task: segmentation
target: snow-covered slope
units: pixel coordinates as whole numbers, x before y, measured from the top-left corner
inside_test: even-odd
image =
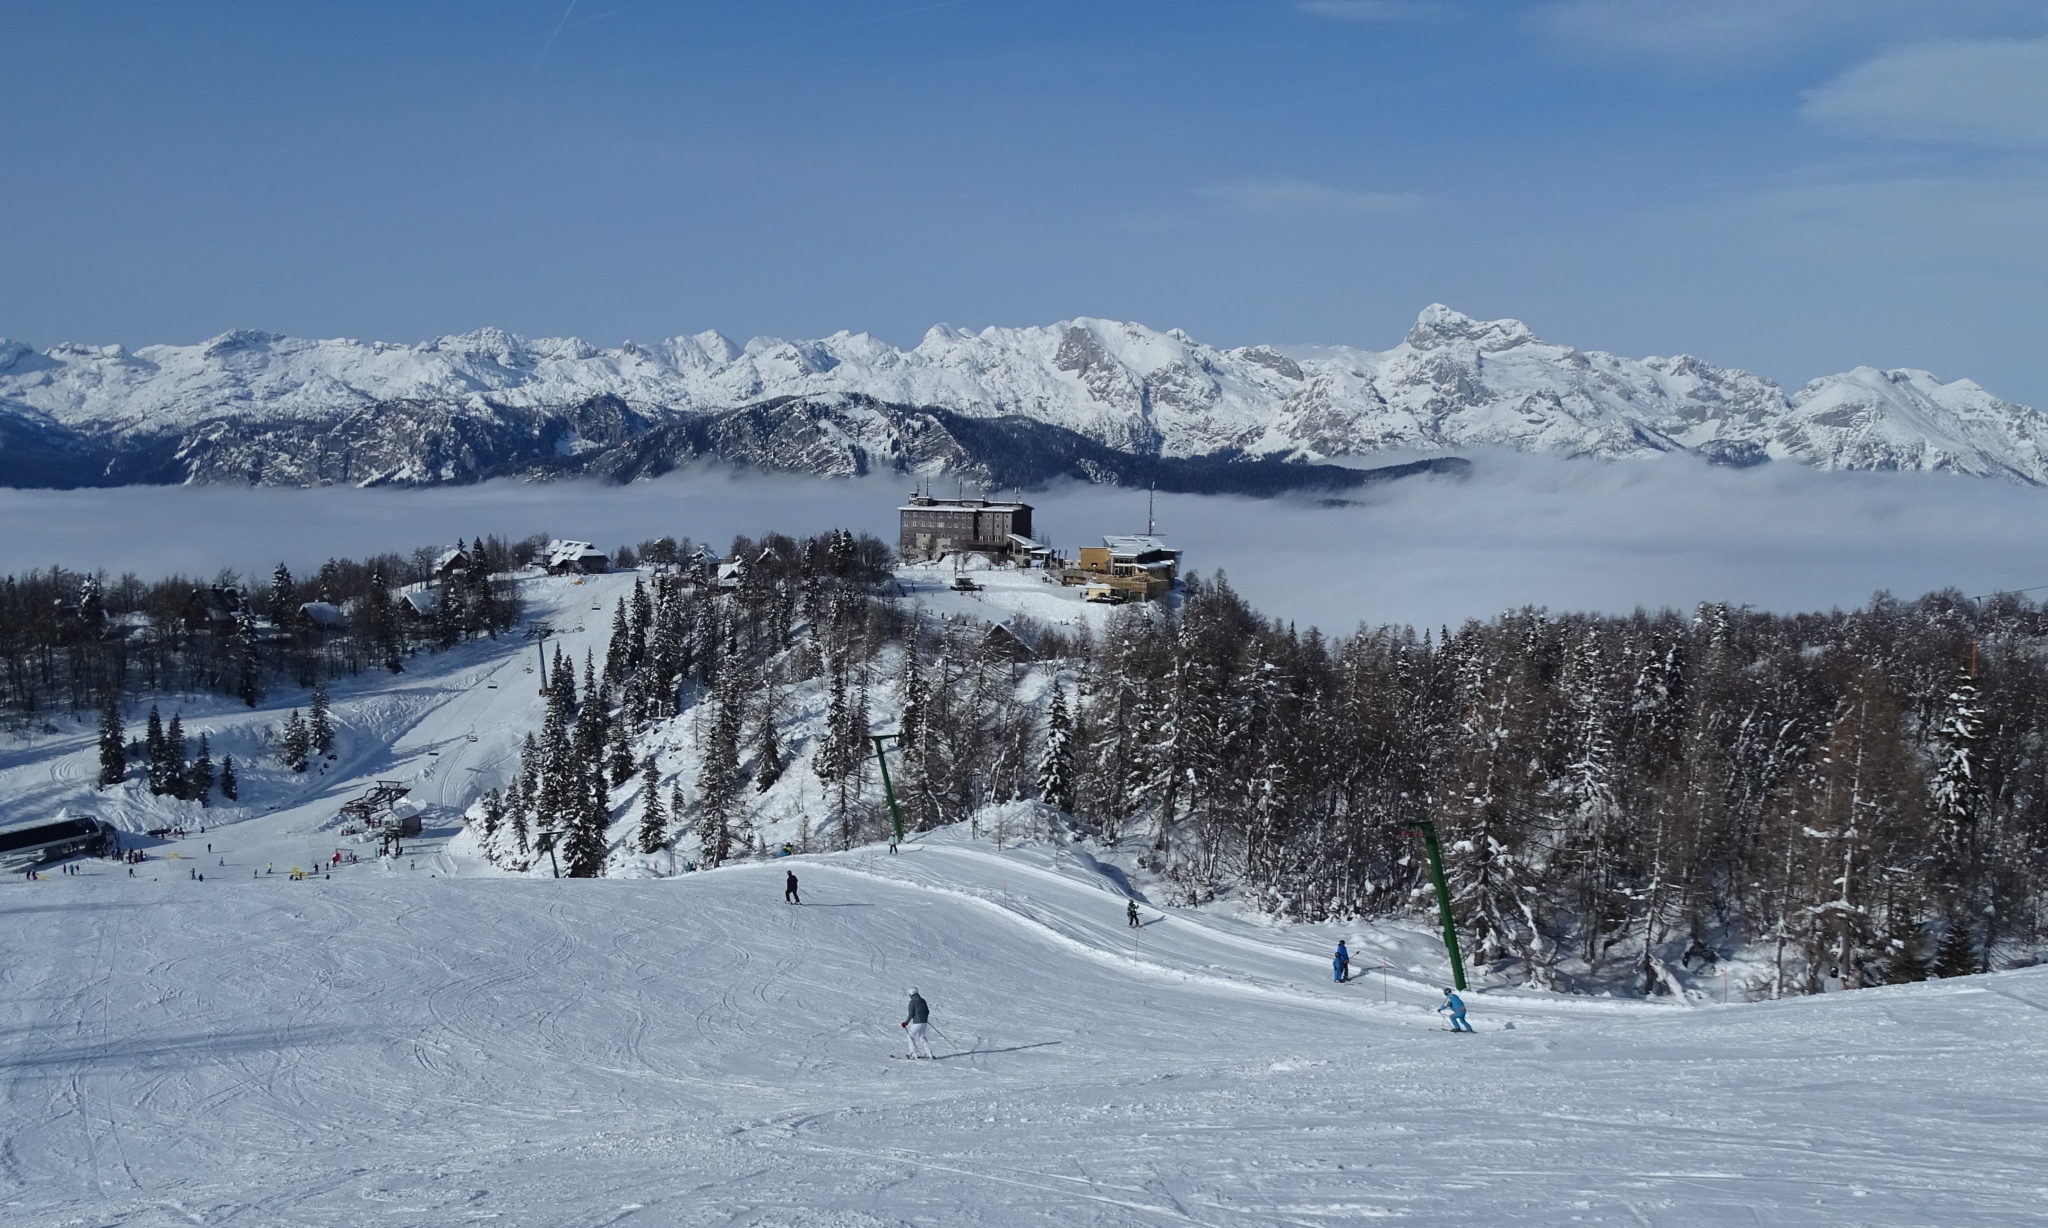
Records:
[[[263,425],[279,435],[270,452],[285,456],[309,426],[348,423],[335,442],[377,435],[371,420],[398,405],[447,420],[427,433],[460,434],[464,417],[525,430],[534,411],[561,411],[602,399],[651,423],[787,398],[855,397],[982,418],[1026,417],[1125,453],[1191,458],[1221,451],[1304,458],[1483,445],[1611,458],[1685,449],[1737,464],[1775,457],[1826,468],[1940,470],[2048,484],[2048,415],[1996,398],[1968,380],[1944,384],[1924,372],[1858,370],[1814,381],[1789,397],[1772,381],[1690,357],[1631,359],[1541,341],[1517,320],[1479,321],[1433,304],[1398,345],[1382,352],[1342,347],[1292,355],[1264,346],[1219,350],[1178,331],[1086,317],[1033,328],[932,329],[909,351],[846,331],[811,342],[758,337],[742,347],[713,332],[603,350],[575,339],[525,339],[492,328],[411,346],[233,332],[196,346],[58,346],[43,353],[0,341],[0,448],[55,447],[45,439],[170,440],[173,453],[205,443],[207,424]],[[408,480],[436,480],[436,466],[422,460]],[[231,472],[199,472],[199,480],[236,480]]]
[[[1745,1006],[1569,997],[1493,987],[1472,994],[1475,1036],[1437,1031],[1444,958],[1426,925],[1276,926],[1214,907],[1166,908],[1118,851],[1029,838],[1043,811],[1017,802],[889,853],[873,846],[660,878],[508,876],[469,856],[453,817],[510,772],[521,735],[540,719],[532,643],[508,637],[409,660],[407,673],[333,680],[340,755],[309,778],[276,767],[267,735],[302,694],[276,693],[255,710],[198,697],[162,699],[243,766],[241,803],[204,810],[127,785],[95,793],[92,720],[65,717],[0,754],[0,792],[13,816],[89,807],[129,830],[179,823],[189,835],[135,841],[151,860],[0,882],[0,1213],[9,1228],[92,1224],[882,1226],[1254,1225],[1355,1223],[1963,1226],[2027,1222],[2042,1199],[2048,1066],[2048,969]],[[571,660],[604,649],[610,608],[635,576],[528,579],[521,595]],[[337,804],[377,778],[407,782],[429,830],[397,863],[338,834]],[[904,993],[914,985],[932,1002],[941,1061],[897,1062]],[[1059,621],[1030,591],[993,583],[958,612],[1009,607]],[[1366,977],[1334,985],[1325,953],[1348,937]],[[365,857],[307,882],[285,878],[341,848]],[[799,874],[804,904],[782,904],[783,871]],[[1123,904],[1135,894],[1147,924],[1128,929]],[[937,576],[906,569],[913,600]],[[689,736],[666,748],[686,770]]]
[[[1142,930],[1125,929],[1117,882],[1090,864],[943,836],[890,857],[871,849],[650,881],[484,880],[362,868],[303,883],[241,875],[253,829],[212,834],[232,865],[201,884],[174,870],[133,879],[110,872],[0,883],[0,942],[9,953],[0,1005],[0,1208],[17,1228],[84,1224],[501,1225],[1209,1225],[1337,1224],[1992,1225],[2036,1219],[2048,1149],[2039,1107],[2048,1093],[2048,973],[2035,970],[1731,1009],[1475,993],[1472,1037],[1441,1031],[1420,935],[1365,937],[1396,964],[1387,976],[1331,985],[1323,956],[1338,929],[1263,929],[1147,906]],[[941,1061],[894,1061],[908,988],[930,1000]],[[806,902],[782,904],[782,869],[795,866]]]

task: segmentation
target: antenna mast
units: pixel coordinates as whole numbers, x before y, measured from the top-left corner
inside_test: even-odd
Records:
[[[1148,486],[1148,505],[1147,536],[1153,536],[1155,532],[1155,518],[1156,478]]]

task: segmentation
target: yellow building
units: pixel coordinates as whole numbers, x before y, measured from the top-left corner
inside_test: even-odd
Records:
[[[1108,536],[1101,547],[1082,547],[1078,552],[1077,566],[1065,570],[1062,575],[1063,584],[1090,586],[1092,601],[1104,590],[1122,600],[1157,600],[1166,595],[1176,582],[1182,552],[1167,545],[1162,537],[1147,534]]]

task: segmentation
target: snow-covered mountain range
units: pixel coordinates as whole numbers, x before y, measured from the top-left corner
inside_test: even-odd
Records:
[[[1632,359],[1545,342],[1516,320],[1480,321],[1433,304],[1391,350],[1214,348],[1179,332],[1086,317],[1037,328],[934,329],[907,351],[855,332],[809,341],[758,338],[741,346],[714,332],[602,350],[575,339],[527,339],[491,328],[414,345],[299,339],[238,330],[197,346],[58,346],[43,352],[0,340],[0,482],[17,486],[197,481],[273,484],[462,482],[505,473],[597,472],[625,478],[710,456],[775,469],[828,473],[888,470],[984,477],[1025,450],[1052,453],[1026,470],[1119,482],[1145,475],[1118,460],[1199,462],[1180,476],[1197,486],[1223,464],[1494,447],[1613,459],[1682,451],[1737,465],[1780,459],[1827,469],[1936,470],[2048,485],[2048,414],[1997,397],[1967,379],[1944,384],[1929,372],[1861,367],[1786,392],[1771,380],[1690,357]]]

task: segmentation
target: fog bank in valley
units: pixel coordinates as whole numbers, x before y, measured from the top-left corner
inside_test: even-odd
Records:
[[[1922,475],[1824,474],[1782,465],[1735,472],[1680,458],[1612,464],[1482,455],[1467,480],[1409,479],[1372,492],[1360,506],[1160,494],[1156,521],[1201,573],[1226,572],[1233,585],[1270,616],[1339,631],[1364,623],[1452,624],[1525,605],[1614,612],[1717,600],[1783,611],[1855,606],[1881,588],[1905,596],[1954,585],[1968,595],[2048,584],[2048,492],[1987,481]],[[494,483],[424,490],[178,488],[0,492],[0,573],[58,565],[149,577],[174,572],[210,577],[225,566],[264,579],[279,560],[302,572],[331,556],[408,551],[486,532],[514,538],[540,533],[591,540],[606,549],[669,533],[724,548],[735,535],[851,528],[895,540],[895,509],[911,482],[900,476],[853,481],[696,471],[632,485]],[[1068,552],[1107,533],[1143,531],[1147,513],[1145,492],[1074,485],[1032,494],[1039,535]]]

